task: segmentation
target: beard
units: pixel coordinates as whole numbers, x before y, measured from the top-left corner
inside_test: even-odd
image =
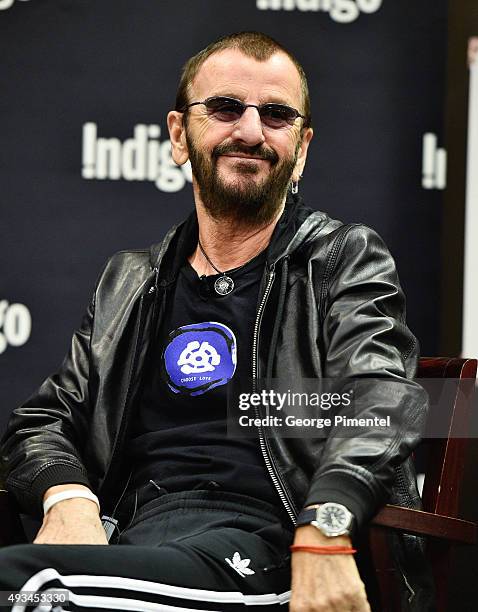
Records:
[[[223,144],[215,146],[210,157],[206,153],[199,150],[187,130],[186,137],[192,169],[204,207],[212,218],[255,227],[263,226],[271,222],[282,207],[296,162],[300,145],[298,141],[293,155],[280,161],[276,151],[263,145],[251,147],[239,143]],[[253,155],[269,161],[271,167],[268,176],[260,183],[252,179],[259,171],[258,163],[245,159],[235,164],[235,171],[242,176],[230,183],[226,183],[219,175],[217,167],[218,158],[222,155],[236,153]]]

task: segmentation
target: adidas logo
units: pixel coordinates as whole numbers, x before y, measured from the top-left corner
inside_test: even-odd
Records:
[[[226,557],[225,560],[241,577],[245,577],[247,575],[252,575],[256,573],[248,567],[250,563],[251,559],[241,559],[240,553],[236,551],[233,556],[232,560]]]

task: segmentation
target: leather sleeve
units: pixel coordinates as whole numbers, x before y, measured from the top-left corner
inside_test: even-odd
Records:
[[[47,379],[35,394],[13,411],[1,444],[1,459],[6,479],[6,488],[15,495],[21,510],[27,514],[41,516],[43,494],[50,486],[73,482],[89,486],[87,474],[81,458],[81,451],[88,434],[89,398],[89,360],[90,340],[94,311],[94,299],[92,299],[80,326],[73,336],[69,352],[58,371]]]
[[[355,514],[358,528],[372,516],[388,498],[395,476],[395,467],[402,463],[419,441],[427,413],[427,395],[421,386],[412,379],[415,373],[418,354],[418,342],[405,324],[405,298],[399,282],[394,261],[382,239],[370,228],[360,225],[342,227],[331,251],[337,257],[329,262],[331,272],[317,284],[326,283],[321,292],[326,298],[323,308],[323,343],[325,351],[324,377],[335,381],[343,389],[354,389],[351,406],[342,408],[338,415],[357,418],[390,417],[390,428],[360,427],[353,436],[354,428],[333,427],[327,440],[319,466],[313,477],[305,505],[328,501],[336,501],[344,504]]]

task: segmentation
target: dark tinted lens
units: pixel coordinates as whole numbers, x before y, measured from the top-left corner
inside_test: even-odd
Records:
[[[284,127],[287,125],[292,125],[298,115],[296,110],[285,105],[275,104],[267,104],[262,106],[260,110],[261,119],[267,126],[277,128]]]
[[[229,122],[238,120],[244,112],[245,107],[240,101],[224,97],[216,97],[206,100],[205,104],[209,114],[220,121]]]

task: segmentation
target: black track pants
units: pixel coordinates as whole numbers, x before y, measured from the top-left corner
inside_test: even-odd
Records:
[[[36,606],[17,605],[11,608],[17,612],[30,609],[42,612],[49,610],[121,610],[174,612],[180,610],[202,610],[219,611],[240,610],[287,611],[290,592],[290,557],[288,549],[293,537],[292,532],[283,527],[274,508],[250,498],[213,491],[194,491],[185,493],[166,494],[145,504],[134,515],[134,519],[119,539],[119,545],[100,546],[88,545],[19,545],[0,549],[0,590],[38,592],[50,589],[67,589],[70,603],[63,606]]]

